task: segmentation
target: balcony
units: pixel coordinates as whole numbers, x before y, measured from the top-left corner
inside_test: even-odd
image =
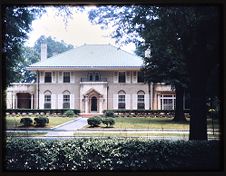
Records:
[[[96,80],[94,79],[91,80],[87,78],[81,78],[80,82],[107,82],[107,78],[101,78]]]
[[[11,91],[19,93],[34,93],[35,91],[35,85],[36,87],[35,83],[12,83],[11,85],[7,90],[7,91]]]

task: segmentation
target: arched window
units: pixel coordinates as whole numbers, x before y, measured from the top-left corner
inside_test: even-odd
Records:
[[[144,98],[145,92],[143,91],[138,91],[137,94],[137,109],[145,109],[145,103]]]
[[[70,107],[70,92],[68,91],[64,91],[63,94],[63,109],[69,109]]]
[[[121,89],[118,93],[118,109],[125,109],[126,105],[125,98],[126,92],[122,90]]]
[[[51,109],[51,95],[52,93],[48,90],[44,92],[44,109]]]

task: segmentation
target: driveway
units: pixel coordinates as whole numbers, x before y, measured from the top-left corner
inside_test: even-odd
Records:
[[[76,131],[76,130],[81,128],[87,125],[88,123],[87,124],[87,119],[85,118],[79,117],[79,118],[73,121],[68,122],[57,127],[52,130],[53,131],[48,132],[46,136],[60,136],[58,137],[67,136],[73,136],[74,131]]]

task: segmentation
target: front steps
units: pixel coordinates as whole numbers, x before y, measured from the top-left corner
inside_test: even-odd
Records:
[[[102,113],[80,113],[79,115],[84,118],[88,118],[100,115],[102,115]]]

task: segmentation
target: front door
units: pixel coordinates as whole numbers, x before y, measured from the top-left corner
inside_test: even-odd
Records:
[[[97,98],[96,97],[92,97],[91,100],[91,111],[97,111]]]

